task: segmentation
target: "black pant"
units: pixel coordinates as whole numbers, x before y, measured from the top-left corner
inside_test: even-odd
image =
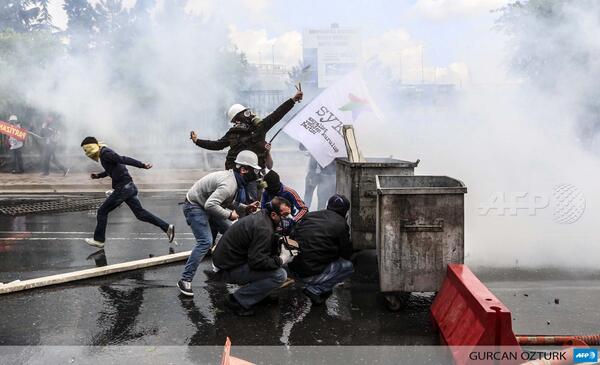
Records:
[[[13,155],[13,170],[17,172],[24,172],[24,168],[23,164],[22,153],[21,148],[19,148],[11,150]]]
[[[94,235],[94,240],[101,242],[105,242],[105,235],[108,217],[109,213],[125,202],[139,220],[150,223],[161,228],[165,233],[170,225],[143,208],[137,196],[138,192],[137,188],[132,181],[124,186],[113,191],[99,208],[97,212],[97,224]]]
[[[66,172],[66,168],[57,160],[55,155],[56,145],[50,144],[45,146],[44,145],[43,156],[43,169],[42,169],[44,174],[49,174],[50,168],[50,164],[51,162],[58,168],[64,172]]]
[[[331,175],[319,173],[312,173],[307,174],[305,181],[305,188],[304,201],[306,205],[310,209],[315,188],[317,190],[318,206],[318,210],[326,209],[326,204],[328,200],[336,191],[336,175]]]

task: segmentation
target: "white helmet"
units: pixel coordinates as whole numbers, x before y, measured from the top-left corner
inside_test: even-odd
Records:
[[[18,121],[18,119],[16,115],[10,115],[9,120],[11,122]]]
[[[228,117],[230,122],[232,122],[234,117],[241,112],[247,110],[248,108],[240,104],[235,104],[231,106],[228,111],[227,114]]]
[[[236,165],[247,166],[251,167],[255,169],[260,170],[261,168],[258,164],[258,159],[257,155],[253,152],[249,150],[243,150],[236,156],[236,160],[235,161]]]

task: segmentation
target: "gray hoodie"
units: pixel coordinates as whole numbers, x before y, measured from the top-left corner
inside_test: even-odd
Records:
[[[208,214],[214,216],[226,219],[229,218],[233,209],[240,210],[244,210],[247,206],[235,201],[238,187],[233,170],[226,170],[211,173],[198,180],[188,191],[186,195],[188,201],[192,203],[197,204],[204,208]]]

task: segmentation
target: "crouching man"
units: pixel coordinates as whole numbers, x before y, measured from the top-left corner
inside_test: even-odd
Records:
[[[250,202],[246,189],[249,183],[256,181],[259,169],[257,155],[252,151],[244,150],[237,155],[234,169],[210,173],[197,181],[187,193],[183,211],[186,221],[190,227],[196,240],[196,244],[189,257],[177,286],[182,294],[193,297],[192,282],[199,265],[210,248],[218,232],[224,234],[234,221],[239,217],[237,210],[241,213],[247,214],[257,210],[259,202]]]
[[[235,293],[229,294],[226,300],[226,305],[236,314],[242,316],[249,316],[254,314],[256,304],[267,297],[274,290],[280,287],[287,279],[286,271],[281,267],[291,260],[291,253],[287,250],[281,250],[280,237],[274,233],[281,221],[283,215],[289,214],[290,208],[290,203],[280,198],[275,198],[270,202],[266,204],[265,209],[241,219],[227,230],[218,243],[213,253],[213,264],[221,276],[221,280],[227,283],[242,285]]]
[[[349,260],[353,251],[349,236],[349,229],[345,217],[350,207],[350,202],[345,196],[337,194],[328,199],[326,210],[316,211],[307,213],[297,224],[292,234],[291,238],[298,242],[299,253],[288,266],[290,272],[293,277],[299,279],[305,286],[303,293],[309,297],[314,305],[322,305],[331,294],[334,286],[348,278],[354,273],[353,265]]]

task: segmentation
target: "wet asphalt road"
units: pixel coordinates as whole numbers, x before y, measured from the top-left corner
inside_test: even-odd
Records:
[[[228,335],[235,345],[283,345],[296,346],[319,345],[435,345],[440,342],[430,322],[428,308],[432,299],[430,295],[414,296],[406,310],[395,314],[387,311],[379,299],[374,258],[365,252],[359,261],[358,273],[351,282],[337,288],[325,307],[313,307],[296,286],[278,292],[279,302],[263,306],[255,317],[239,318],[226,311],[222,302],[225,295],[235,287],[216,283],[206,283],[202,270],[210,267],[210,260],[203,261],[194,282],[195,298],[181,298],[175,285],[183,267],[183,262],[159,267],[0,296],[1,319],[0,324],[0,345],[137,345],[171,346],[194,345],[222,345]],[[96,250],[81,241],[90,236],[95,224],[94,211],[15,217],[0,216],[0,283],[37,277],[166,254],[171,250],[163,233],[155,227],[138,221],[124,204],[110,215],[105,255],[95,254]],[[600,280],[584,280],[572,281],[534,279],[530,280],[495,280],[493,276],[483,280],[513,312],[515,332],[525,334],[591,334],[600,332]],[[182,199],[180,193],[141,195],[142,203],[155,214],[176,224],[178,246],[174,246],[175,253],[191,249],[194,241],[177,202]],[[561,299],[559,304],[554,303],[555,298]]]
[[[235,288],[219,283],[206,283],[202,270],[211,268],[209,259],[203,262],[194,281],[195,299],[182,298],[175,286],[185,262],[149,269],[0,296],[0,303],[4,318],[0,325],[0,345],[222,345],[228,335],[236,345],[365,345],[438,344],[437,336],[430,325],[427,310],[432,298],[427,295],[415,297],[410,304],[411,310],[400,313],[391,313],[384,308],[378,295],[377,285],[373,280],[374,260],[367,255],[364,261],[365,272],[355,280],[336,289],[326,306],[312,308],[310,302],[296,286],[279,292],[279,303],[265,305],[254,318],[239,318],[226,311],[222,302],[227,292]],[[0,218],[0,283],[27,279],[149,257],[168,254],[171,247],[177,252],[191,249],[194,241],[177,202],[181,200],[179,194],[141,196],[143,205],[155,214],[176,224],[178,246],[169,246],[164,235],[158,228],[136,220],[125,204],[110,215],[104,256],[81,240],[91,235],[95,225],[94,211]]]

